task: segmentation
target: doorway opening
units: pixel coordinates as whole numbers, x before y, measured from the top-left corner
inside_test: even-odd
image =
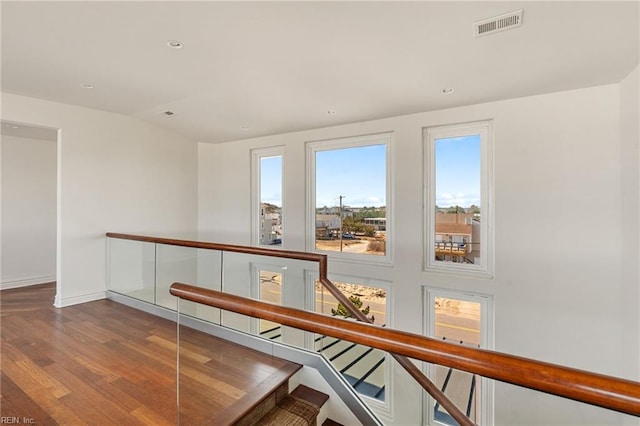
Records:
[[[60,206],[59,129],[36,125],[2,120],[0,124],[2,139],[0,153],[1,194],[0,233],[1,237],[0,252],[1,266],[0,286],[2,290],[56,282],[56,294],[54,305],[59,306],[58,302],[61,298],[60,265]]]

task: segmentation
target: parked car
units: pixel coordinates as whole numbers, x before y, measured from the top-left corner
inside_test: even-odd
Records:
[[[344,239],[356,239],[355,235],[350,233],[344,233],[342,237]]]

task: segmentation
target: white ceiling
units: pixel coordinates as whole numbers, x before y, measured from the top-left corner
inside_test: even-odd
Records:
[[[130,115],[205,142],[219,142],[355,122],[496,100],[619,82],[640,62],[639,1],[563,2],[432,2],[2,2],[2,91]],[[525,10],[522,27],[474,39],[473,22],[521,9]],[[180,40],[183,49],[169,49],[167,40]],[[446,87],[456,88],[451,96],[440,93]],[[81,83],[91,83],[94,89],[81,88]],[[169,110],[176,114],[168,118],[163,112]]]

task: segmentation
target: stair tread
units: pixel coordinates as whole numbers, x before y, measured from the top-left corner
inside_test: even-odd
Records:
[[[327,419],[323,422],[322,426],[343,426],[342,424],[335,421],[331,419]]]
[[[289,395],[281,401],[262,418],[256,425],[265,426],[278,426],[282,425],[293,426],[302,426],[315,425],[317,416],[319,413],[319,407],[309,401]]]
[[[288,363],[275,372],[267,379],[258,384],[243,397],[238,400],[217,415],[215,419],[215,424],[235,424],[240,425],[247,424],[251,424],[256,415],[260,416],[259,412],[263,410],[267,411],[277,403],[276,398],[279,398],[276,394],[279,388],[284,387],[284,392],[286,395],[286,385],[288,381],[302,366],[294,363]],[[266,404],[264,408],[259,407]],[[267,401],[272,398],[274,401]]]
[[[307,401],[313,404],[319,408],[323,406],[325,402],[329,399],[329,396],[321,392],[303,385],[299,385],[291,394],[293,396]]]

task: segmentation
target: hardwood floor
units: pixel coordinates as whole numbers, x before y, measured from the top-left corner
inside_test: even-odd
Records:
[[[53,307],[55,283],[0,291],[1,380],[0,385],[0,417],[18,418],[20,424],[55,425],[172,425],[177,423],[176,360],[176,324],[108,300],[104,300],[58,309]],[[301,367],[184,327],[180,330],[180,424],[228,424],[243,406],[254,404],[261,390],[275,385]]]

